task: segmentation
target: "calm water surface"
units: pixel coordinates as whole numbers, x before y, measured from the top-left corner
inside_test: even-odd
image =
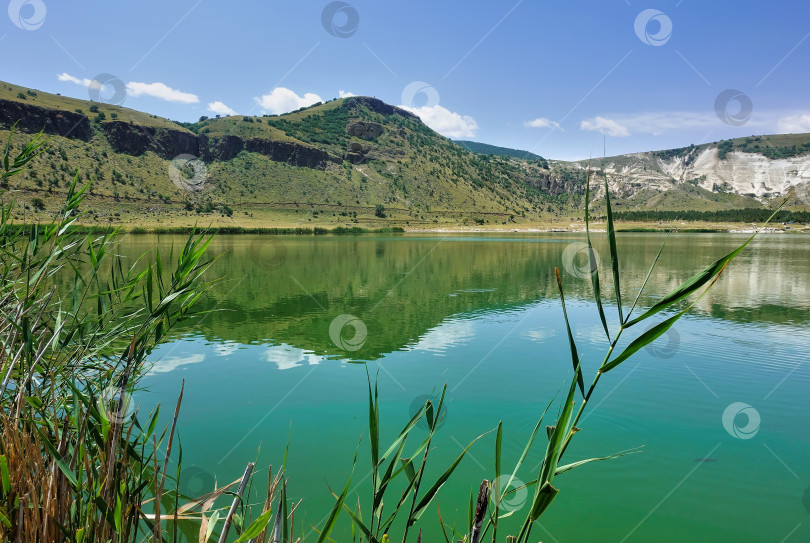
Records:
[[[587,282],[577,272],[578,258],[564,263],[566,248],[583,240],[578,234],[429,235],[296,237],[217,236],[211,252],[224,254],[211,271],[224,280],[208,292],[207,306],[218,310],[181,330],[151,355],[154,365],[136,399],[147,412],[157,403],[173,407],[182,379],[186,388],[179,424],[184,466],[180,484],[191,494],[240,477],[248,460],[278,468],[289,440],[289,496],[304,499],[296,515],[296,533],[321,525],[333,502],[327,486],[343,488],[359,441],[367,429],[366,368],[378,375],[384,442],[389,442],[408,419],[415,403],[447,383],[448,409],[431,458],[434,477],[475,437],[504,423],[504,471],[510,470],[544,407],[570,378],[571,364],[553,268],[563,270],[569,312],[588,383],[605,355],[606,341]],[[571,461],[643,446],[643,453],[583,467],[554,479],[561,492],[533,535],[544,542],[723,541],[810,541],[810,364],[810,238],[763,234],[735,261],[712,291],[664,337],[601,379],[566,459]],[[744,240],[742,236],[709,234],[673,235],[639,302],[644,307]],[[493,433],[476,443],[437,499],[445,521],[465,529],[470,489],[494,477]],[[626,234],[619,237],[625,310],[634,297],[664,237],[656,234]],[[359,493],[367,515],[369,490],[367,440],[362,440],[350,503],[355,504]],[[156,246],[166,249],[183,241],[180,237],[128,236],[122,250],[134,256]],[[546,440],[539,437],[520,479],[535,478]],[[442,541],[434,505],[422,522],[427,542]],[[598,245],[605,291],[611,286],[607,245]],[[366,336],[353,338],[354,326],[332,325],[341,314],[356,317]],[[350,541],[346,515],[333,536],[336,541]],[[263,500],[264,470],[257,479],[255,501]],[[615,329],[615,299],[605,308]],[[648,326],[645,322],[626,338],[630,340]]]

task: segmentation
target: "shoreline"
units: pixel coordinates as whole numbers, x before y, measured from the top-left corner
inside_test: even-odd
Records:
[[[208,225],[171,225],[126,223],[112,224],[86,223],[77,225],[77,231],[83,234],[105,233],[118,229],[127,234],[188,234],[193,231],[225,235],[345,235],[368,234],[498,234],[522,233],[527,234],[571,233],[586,233],[585,223],[572,223],[567,226],[531,223],[506,227],[493,225],[492,227],[453,225],[430,227],[413,227],[404,225],[376,226],[369,225],[333,226],[313,226],[298,224],[244,226],[240,225],[226,225],[213,221]],[[779,225],[762,227],[748,223],[691,223],[669,224],[635,222],[616,224],[616,232],[621,233],[690,233],[769,234],[810,234],[810,225]],[[590,232],[603,234],[606,230],[603,221],[591,225]],[[49,223],[37,222],[41,227]]]

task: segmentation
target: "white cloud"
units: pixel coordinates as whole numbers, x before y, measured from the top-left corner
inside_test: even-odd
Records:
[[[448,321],[426,332],[418,341],[415,345],[411,346],[411,350],[429,351],[439,353],[443,352],[454,346],[462,344],[473,338],[475,334],[472,322],[468,321]]]
[[[608,135],[615,137],[626,137],[630,136],[629,130],[624,126],[618,123],[617,121],[599,116],[598,116],[591,120],[582,120],[580,127],[583,130],[595,131],[602,132],[604,129]]]
[[[710,130],[719,126],[722,122],[715,113],[680,111],[662,111],[626,115],[613,115],[609,118],[600,116],[590,119],[584,119],[579,127],[584,130],[601,131],[605,129],[609,135],[617,137],[625,137],[633,133],[660,135],[665,133],[695,129]],[[746,123],[747,127],[765,126],[764,122],[753,119]]]
[[[558,122],[549,119],[540,117],[530,121],[524,121],[524,126],[528,127],[539,128],[552,128],[559,129],[561,128]]]
[[[208,111],[221,115],[235,115],[238,113],[226,105],[221,101],[217,101],[208,103]]]
[[[424,106],[417,108],[401,105],[400,107],[419,116],[424,123],[437,132],[447,137],[456,139],[463,138],[474,137],[476,131],[479,127],[473,117],[450,111],[440,105],[428,106]]]
[[[190,104],[199,102],[199,98],[195,95],[190,93],[186,93],[172,88],[160,82],[152,83],[129,82],[126,86],[128,95],[134,97],[145,95],[168,101]]]
[[[226,341],[221,343],[217,343],[214,348],[217,356],[222,356],[224,357],[229,356],[235,352],[240,348],[240,344],[236,342],[232,341]]]
[[[805,133],[810,132],[810,114],[799,114],[795,115],[791,115],[778,118],[777,126],[778,133]]]
[[[176,357],[178,356],[164,358],[156,361],[148,373],[150,374],[167,373],[171,372],[182,366],[204,362],[205,358],[205,354],[194,354],[183,357]]]
[[[128,96],[135,97],[146,95],[168,101],[190,104],[199,102],[199,98],[195,95],[190,93],[186,93],[172,88],[160,82],[151,83],[129,82],[126,86]],[[57,75],[58,81],[69,82],[91,88],[96,88],[101,89],[102,85],[97,81],[84,78],[80,79],[67,73]]]
[[[526,331],[524,334],[525,337],[532,341],[542,343],[553,337],[557,336],[557,331],[554,329],[537,329]]]
[[[266,361],[276,364],[279,370],[285,370],[300,367],[302,362],[307,362],[308,365],[316,365],[320,363],[321,357],[310,351],[294,347],[283,343],[276,346],[268,346],[265,355]]]
[[[349,91],[339,90],[339,97],[342,98],[346,98],[350,97],[357,96],[357,95]]]
[[[265,110],[275,114],[280,114],[285,113],[323,101],[317,94],[311,93],[306,93],[302,96],[297,95],[294,91],[284,87],[276,87],[269,93],[255,99],[259,106]]]
[[[66,82],[71,82],[75,84],[84,86],[88,87],[94,82],[89,79],[80,79],[71,75],[67,73],[62,73],[57,76],[59,81]]]

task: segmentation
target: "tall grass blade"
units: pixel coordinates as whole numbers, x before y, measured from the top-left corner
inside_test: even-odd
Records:
[[[617,302],[619,322],[623,322],[623,313],[621,295],[619,269],[618,255],[612,209],[611,205],[606,173],[603,168],[605,191],[605,197],[607,213],[607,231],[611,256],[611,262],[613,274],[614,286]]]
[[[662,335],[678,320],[690,309],[688,308],[657,324],[646,331],[640,336],[630,343],[626,349],[614,359],[602,365],[599,370],[601,373],[605,373],[616,367],[644,347]]]
[[[323,543],[329,539],[329,535],[336,523],[345,502],[345,499],[350,487],[352,477],[350,476],[343,490],[337,499],[327,518],[326,522],[320,532],[316,543]],[[353,464],[352,473],[354,470],[354,462]],[[356,454],[355,456],[355,464],[356,462]]]
[[[261,515],[249,526],[242,533],[234,543],[242,543],[258,536],[265,528],[272,518],[272,510],[267,510]]]
[[[579,357],[567,314],[561,276],[558,268],[555,267],[555,275],[560,295],[564,318],[566,326],[573,366],[575,373],[576,382],[578,385],[581,393],[584,399],[585,394],[584,387],[584,380],[582,375],[578,368],[580,363],[579,361]]]
[[[601,298],[601,290],[599,278],[599,273],[594,250],[590,239],[589,218],[590,176],[591,171],[589,163],[586,175],[585,212],[586,240],[588,248],[589,262],[589,267],[594,295],[596,301],[598,313],[607,337],[610,341],[610,334]]]
[[[486,434],[482,434],[469,443],[456,459],[433,484],[416,506],[412,518],[413,523],[420,518],[439,490],[455,470],[471,446]]]
[[[632,449],[616,453],[603,457],[598,457],[582,460],[561,466],[556,469],[555,476],[566,472],[588,463],[615,459],[627,455],[640,453],[641,451],[637,449]]]

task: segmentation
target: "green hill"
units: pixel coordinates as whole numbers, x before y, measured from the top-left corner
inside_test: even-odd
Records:
[[[0,137],[7,138],[11,126],[18,122],[13,144],[18,145],[43,128],[50,137],[49,147],[24,174],[13,177],[5,188],[18,201],[17,218],[27,214],[43,221],[59,207],[76,170],[82,183],[92,181],[85,220],[89,223],[171,228],[202,224],[223,227],[378,227],[433,228],[460,225],[500,226],[527,223],[569,222],[581,216],[586,174],[584,164],[547,160],[515,150],[471,142],[455,142],[434,132],[412,113],[367,96],[336,99],[283,115],[203,117],[196,123],[180,123],[123,107],[69,98],[0,82]],[[783,192],[790,183],[760,182],[757,176],[763,165],[748,166],[759,151],[766,161],[795,161],[795,175],[804,176],[805,149],[810,148],[808,135],[757,137],[664,151],[610,157],[604,160],[618,210],[679,210],[710,211],[761,208]],[[594,202],[599,206],[600,188],[594,189]]]
[[[562,207],[566,203],[525,182],[527,172],[540,172],[540,167],[504,157],[493,157],[470,153],[427,127],[415,115],[372,98],[356,97],[334,100],[280,116],[234,116],[201,120],[196,123],[178,123],[122,107],[67,98],[0,83],[0,135],[7,136],[10,126],[19,120],[17,143],[42,128],[51,135],[50,147],[25,174],[13,178],[10,188],[25,204],[37,198],[45,202],[45,214],[56,207],[77,167],[82,182],[93,180],[91,219],[101,223],[128,220],[138,224],[186,225],[209,218],[218,224],[246,225],[365,226],[461,224],[504,224],[539,219],[542,214]],[[180,155],[199,157],[201,161],[179,166],[180,178],[170,176],[171,160]]]
[[[542,156],[526,151],[498,146],[477,142],[465,140],[453,140],[457,144],[471,152],[488,155],[511,157],[523,159],[543,161],[545,160]]]

